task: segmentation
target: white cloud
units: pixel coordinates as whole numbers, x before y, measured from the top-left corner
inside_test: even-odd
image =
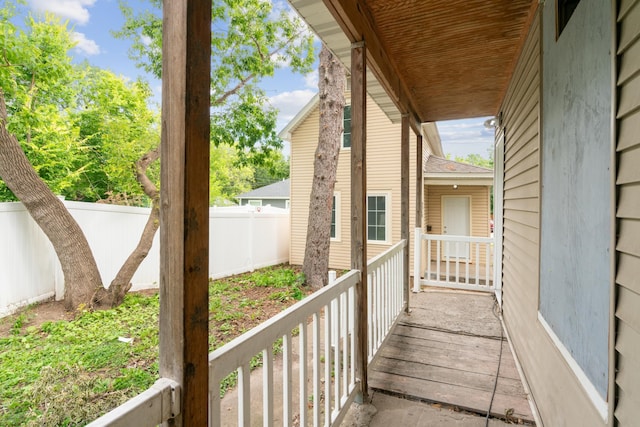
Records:
[[[88,23],[90,18],[88,7],[93,6],[96,0],[28,0],[32,8],[37,11],[47,11],[55,14],[64,19],[68,19],[81,25],[84,25]]]
[[[474,119],[468,119],[437,122],[437,125],[441,139],[444,153],[450,155],[453,159],[457,156],[465,157],[470,154],[478,154],[485,158],[489,156],[488,150],[492,148],[494,141],[494,134],[493,129],[486,129],[483,122],[488,118],[476,118]]]
[[[86,38],[85,34],[77,32],[73,32],[72,35],[73,40],[77,43],[75,49],[87,55],[96,55],[100,53],[100,48],[97,43],[93,40]]]
[[[146,46],[150,46],[152,41],[151,37],[147,36],[143,34],[140,35],[140,36],[142,43]]]
[[[317,90],[318,84],[318,71],[316,70],[309,73],[304,76],[305,86],[311,88],[316,88]]]
[[[299,111],[306,105],[316,92],[308,89],[298,90],[284,92],[269,98],[271,105],[278,109],[278,130],[282,129],[288,122],[292,120]]]

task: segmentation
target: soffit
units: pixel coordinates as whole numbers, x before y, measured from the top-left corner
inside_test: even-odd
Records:
[[[368,47],[368,92],[393,121],[399,121],[402,112],[410,113],[414,123],[493,115],[497,113],[518,55],[537,7],[539,0],[292,0],[292,5],[349,69],[351,41],[365,39]]]

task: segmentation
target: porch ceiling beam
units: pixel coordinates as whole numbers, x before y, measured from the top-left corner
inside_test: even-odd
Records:
[[[160,375],[178,382],[182,388],[181,413],[177,415],[173,426],[206,426],[208,421],[208,290],[209,223],[208,216],[209,186],[209,117],[211,0],[189,0],[177,1],[165,0],[163,7],[163,58],[161,162],[160,269]]]
[[[420,126],[423,121],[417,113],[405,82],[400,77],[401,75],[390,58],[389,54],[377,35],[379,31],[377,30],[367,6],[362,0],[323,0],[325,5],[348,38],[352,43],[363,40],[367,41],[367,62],[376,77],[400,112],[409,115],[410,125],[416,134],[420,134]]]

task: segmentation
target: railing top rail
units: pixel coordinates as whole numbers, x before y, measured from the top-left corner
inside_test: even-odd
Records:
[[[113,427],[137,425],[138,426],[150,426],[157,425],[164,422],[177,415],[180,411],[179,403],[180,401],[180,385],[176,382],[167,378],[159,378],[150,388],[99,418],[90,423],[87,427],[99,427],[108,426]]]
[[[493,243],[494,239],[490,237],[465,236],[451,235],[425,234],[421,234],[421,238],[424,240],[434,240],[449,241],[471,243]]]
[[[392,257],[403,248],[407,245],[407,241],[408,240],[404,239],[397,243],[387,250],[371,259],[367,262],[368,269],[373,270],[380,266],[386,261]]]
[[[333,285],[327,286],[295,304],[284,311],[219,348],[209,354],[210,377],[215,372],[218,377],[226,374],[237,368],[239,360],[239,354],[245,357],[247,361],[264,349],[272,345],[274,341],[288,333],[300,323],[305,322],[307,318],[321,309],[333,299],[357,284],[360,280],[360,271],[352,270],[338,279]]]

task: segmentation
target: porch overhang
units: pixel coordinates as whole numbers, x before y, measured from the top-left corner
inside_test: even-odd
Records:
[[[496,115],[538,3],[538,0],[389,0],[289,0],[292,5],[323,41],[341,60],[346,67],[350,68],[350,47],[353,42],[366,40],[368,52],[368,92],[393,122],[398,122],[403,114],[409,114],[411,126],[417,134],[423,122]]]

